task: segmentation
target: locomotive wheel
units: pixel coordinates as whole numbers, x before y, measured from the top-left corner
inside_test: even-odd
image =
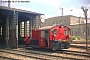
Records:
[[[52,50],[55,50],[53,51],[57,50],[61,50],[61,43],[59,42],[53,42],[53,45]]]
[[[28,47],[27,43],[25,46]]]
[[[57,49],[53,48],[51,49],[54,51]]]

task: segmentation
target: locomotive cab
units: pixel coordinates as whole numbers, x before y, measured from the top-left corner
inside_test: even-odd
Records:
[[[45,43],[45,47],[48,48],[49,48],[50,36],[50,28],[54,26],[47,26],[49,27],[44,27],[37,29],[41,31],[41,39],[44,39]]]

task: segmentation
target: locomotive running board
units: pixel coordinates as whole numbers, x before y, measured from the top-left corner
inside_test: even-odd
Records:
[[[35,48],[43,48],[41,47],[34,45],[28,45],[28,47]],[[51,49],[48,47],[46,47],[46,49]]]
[[[33,45],[28,45],[28,47],[38,47],[39,49],[39,46]]]

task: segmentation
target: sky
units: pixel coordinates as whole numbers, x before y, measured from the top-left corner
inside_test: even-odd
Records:
[[[88,10],[87,15],[88,13],[88,17],[90,17],[90,0],[16,0],[19,1],[30,1],[25,3],[20,2],[18,3],[19,2],[13,3],[11,1],[11,5],[10,3],[11,7],[20,9],[27,10],[40,13],[45,14],[41,17],[43,17],[43,19],[51,18],[52,17],[61,16],[61,12],[62,14],[61,9],[62,7],[63,9],[63,15],[71,15],[79,17],[79,16],[84,17],[84,14],[82,8],[81,10],[81,6],[85,6]],[[3,6],[8,6],[7,3],[3,2],[5,3],[1,3],[0,1],[0,5]],[[8,1],[6,0],[0,0],[3,1]],[[17,1],[15,0],[10,0],[13,1]]]

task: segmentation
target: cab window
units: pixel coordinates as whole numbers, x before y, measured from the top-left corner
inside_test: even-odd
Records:
[[[68,30],[64,30],[64,35],[68,35]]]
[[[56,29],[52,29],[52,34],[55,35],[57,34],[57,30]]]

